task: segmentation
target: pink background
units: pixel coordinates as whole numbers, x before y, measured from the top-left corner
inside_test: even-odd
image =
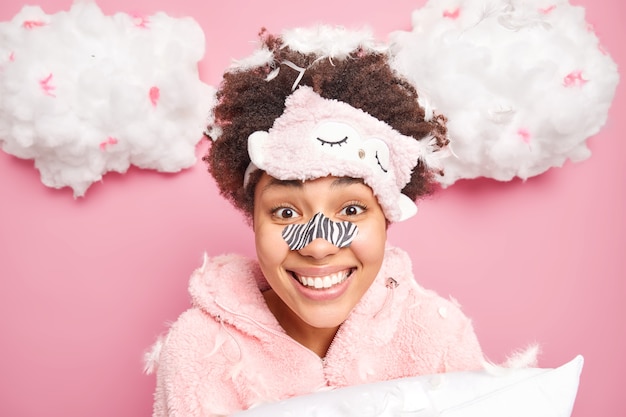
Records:
[[[131,169],[127,175],[110,174],[89,189],[85,198],[74,200],[69,189],[55,190],[44,187],[31,161],[19,160],[0,151],[0,416],[47,417],[150,416],[154,377],[142,375],[142,353],[189,304],[186,288],[189,274],[200,263],[204,250],[211,255],[232,251],[253,255],[252,234],[241,218],[219,195],[202,162],[177,175]],[[625,87],[621,82],[605,128],[588,142],[594,155],[585,162],[567,165],[525,182],[498,183],[490,180],[462,181],[422,204],[420,214],[403,225],[390,228],[390,241],[412,253],[418,282],[445,295],[454,295],[472,318],[487,355],[498,362],[515,349],[536,341],[542,345],[541,367],[555,367],[581,353],[586,360],[574,417],[626,415],[622,386],[626,369],[626,284],[626,194]],[[107,15],[119,11],[149,14],[162,10],[173,16],[192,16],[203,26],[207,39],[207,54],[200,67],[202,80],[214,86],[232,59],[250,54],[260,26],[274,30],[322,22],[352,26],[368,23],[382,41],[392,29],[410,29],[410,13],[425,0],[364,1],[359,3],[333,0],[297,3],[292,1],[102,0],[99,4]],[[624,48],[626,4],[620,0],[575,0],[587,8],[587,18],[622,71],[626,65]],[[24,5],[18,0],[4,0],[0,8],[0,20],[10,20]],[[48,14],[70,8],[71,0],[42,0],[40,4]],[[198,156],[206,150],[205,143],[198,148]]]

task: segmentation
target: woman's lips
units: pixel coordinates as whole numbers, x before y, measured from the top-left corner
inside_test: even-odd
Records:
[[[321,289],[328,289],[336,285],[343,283],[353,271],[352,268],[342,270],[324,275],[310,274],[299,274],[292,271],[291,274],[300,284],[308,288]]]
[[[300,283],[306,287],[319,289],[324,288],[329,288],[335,285],[340,284],[346,280],[350,274],[350,270],[346,268],[346,270],[334,273],[329,275],[313,277],[309,277],[302,275],[298,275],[294,274],[296,278]]]

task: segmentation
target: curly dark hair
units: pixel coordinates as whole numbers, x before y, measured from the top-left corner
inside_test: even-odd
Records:
[[[217,104],[214,110],[214,123],[210,128],[220,132],[203,159],[208,165],[208,169],[215,179],[222,194],[250,220],[254,206],[254,188],[261,175],[260,170],[251,176],[248,186],[243,188],[244,174],[250,162],[247,150],[247,137],[255,131],[268,131],[285,109],[285,100],[293,92],[292,88],[299,73],[283,64],[276,78],[267,81],[268,75],[284,62],[288,61],[306,70],[298,84],[309,86],[322,97],[341,101],[360,109],[383,121],[404,135],[420,139],[430,135],[434,137],[439,148],[448,144],[445,116],[437,115],[426,122],[424,109],[418,104],[418,95],[414,87],[390,67],[387,54],[360,47],[341,59],[325,57],[321,59],[316,54],[305,54],[287,47],[280,36],[273,35],[262,29],[259,35],[261,42],[273,55],[273,61],[261,66],[243,69],[235,69],[225,73],[217,95]],[[414,200],[430,193],[435,189],[434,171],[425,166],[420,159],[412,174],[411,179],[402,192]]]

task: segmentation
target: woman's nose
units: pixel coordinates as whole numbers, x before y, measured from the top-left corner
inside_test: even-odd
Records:
[[[315,259],[322,259],[326,257],[337,253],[341,248],[340,248],[327,240],[323,238],[316,238],[309,243],[297,251],[303,256],[311,257]]]
[[[291,250],[299,250],[310,244],[315,240],[320,238],[324,240],[328,243],[339,248],[350,245],[352,241],[358,233],[358,227],[354,224],[348,221],[336,222],[325,216],[322,212],[317,212],[307,223],[297,224],[290,224],[283,229],[282,236]]]

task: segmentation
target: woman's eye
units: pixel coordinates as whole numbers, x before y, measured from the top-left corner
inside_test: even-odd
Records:
[[[341,212],[342,215],[350,216],[354,216],[362,213],[365,211],[365,207],[359,205],[353,204],[354,205],[349,205],[343,208]]]
[[[295,210],[291,208],[287,207],[280,207],[282,208],[278,208],[273,211],[273,215],[279,218],[280,219],[292,219],[297,217],[298,216]]]

